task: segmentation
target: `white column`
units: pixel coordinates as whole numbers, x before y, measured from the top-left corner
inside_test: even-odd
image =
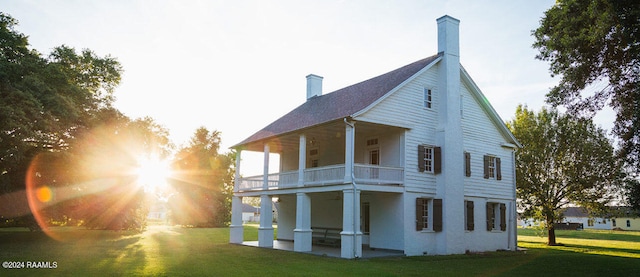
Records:
[[[345,189],[343,192],[343,229],[341,233],[341,257],[350,259],[362,257],[362,233],[360,230],[360,191],[356,189]]]
[[[234,187],[234,196],[232,198],[232,213],[230,229],[230,243],[242,243],[243,241],[242,203],[242,198],[235,196],[235,193],[239,192],[240,181],[241,183],[240,176],[241,149],[236,152],[236,167]]]
[[[258,232],[258,240],[259,247],[273,248],[273,243],[274,229],[272,223],[273,218],[272,209],[272,203],[271,198],[266,192],[268,189],[269,160],[270,149],[268,144],[265,143],[264,148],[264,162],[263,189],[265,194],[261,195],[260,225]]]
[[[265,142],[264,149],[263,169],[263,190],[268,190],[269,164],[270,149],[269,145]]]
[[[242,205],[242,197],[232,196],[232,213],[230,229],[230,243],[243,243],[243,238]]]
[[[259,247],[271,248],[273,247],[274,233],[274,229],[272,223],[273,218],[272,209],[272,201],[270,196],[266,195],[262,195],[261,198],[260,221],[260,226],[258,230],[258,243]]]
[[[311,201],[309,195],[305,193],[298,192],[296,195],[297,196],[296,207],[296,227],[294,230],[294,251],[299,252],[307,252],[312,250],[312,241],[311,218]]]
[[[304,185],[304,172],[306,165],[306,137],[303,133],[301,136],[300,134],[299,145],[299,151],[298,182],[298,187],[303,187]]]
[[[352,183],[352,178],[354,159],[354,150],[355,134],[355,130],[354,123],[350,123],[346,121],[345,122],[345,163],[345,170],[344,183]]]

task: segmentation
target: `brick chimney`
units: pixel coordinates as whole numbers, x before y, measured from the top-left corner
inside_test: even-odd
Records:
[[[310,74],[306,76],[307,82],[307,100],[316,96],[318,96],[322,95],[322,81],[323,77],[317,75],[311,74]]]

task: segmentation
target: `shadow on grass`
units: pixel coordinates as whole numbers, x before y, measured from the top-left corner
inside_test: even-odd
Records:
[[[32,268],[16,269],[0,269],[0,276],[5,274],[30,276],[37,275],[73,275],[80,274],[89,275],[96,272],[117,275],[129,275],[144,266],[146,262],[146,254],[140,242],[143,234],[98,230],[88,230],[76,227],[57,227],[52,229],[59,236],[59,240],[52,239],[43,232],[31,232],[19,229],[0,231],[0,260],[5,261],[28,262],[55,262],[57,268],[53,269]]]
[[[521,276],[624,276],[640,276],[640,261],[636,258],[624,257],[619,254],[605,254],[621,251],[617,248],[614,249],[602,247],[596,247],[577,245],[556,246],[550,247],[543,244],[533,243],[525,243],[520,246],[530,247],[526,254],[531,257],[528,262],[519,265],[509,270],[504,272],[503,276],[510,276],[514,275]],[[628,252],[633,253],[639,253],[634,249],[629,249]]]

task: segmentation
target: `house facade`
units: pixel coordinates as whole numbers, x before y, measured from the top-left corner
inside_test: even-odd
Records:
[[[617,229],[629,231],[640,231],[640,218],[635,216],[629,208],[625,207],[611,207],[611,213],[606,216],[595,216],[590,214],[588,210],[582,207],[568,207],[563,213],[562,223],[575,223],[582,224],[583,228],[585,229],[608,230]]]
[[[242,151],[264,152],[263,174],[258,176],[237,176],[232,203],[231,243],[243,243],[242,197],[260,197],[265,211],[276,197],[279,207],[277,240],[293,241],[294,251],[309,252],[317,244],[328,243],[339,247],[343,258],[361,258],[363,245],[371,248],[397,250],[409,256],[424,255],[459,254],[468,251],[516,250],[515,150],[519,144],[460,63],[459,48],[459,20],[447,15],[438,19],[438,53],[384,74],[327,94],[322,94],[322,76],[307,75],[307,98],[306,102],[233,147],[237,151],[236,172],[240,172]],[[270,216],[264,213],[260,218],[258,247],[273,247],[274,232]],[[279,172],[269,174],[269,154],[280,154]]]

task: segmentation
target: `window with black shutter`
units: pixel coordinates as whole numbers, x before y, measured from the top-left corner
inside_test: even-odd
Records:
[[[474,202],[472,201],[465,201],[465,230],[469,231],[473,231],[474,229]]]
[[[466,177],[470,177],[471,175],[471,159],[469,151],[464,153],[465,167],[465,175]]]
[[[501,159],[497,157],[488,155],[485,155],[483,159],[484,163],[484,178],[487,179],[495,179],[500,180],[502,179],[501,172]]]
[[[438,232],[442,231],[443,227],[443,223],[442,212],[443,208],[442,207],[442,199],[433,199],[433,231]]]
[[[418,166],[420,172],[428,172],[432,173],[437,174],[441,173],[442,155],[441,151],[441,147],[434,147],[422,145],[418,145]]]
[[[487,231],[506,231],[506,204],[502,203],[487,202],[486,206],[487,220]]]
[[[433,231],[438,232],[442,231],[443,227],[442,203],[442,199],[420,198],[416,198],[416,231]]]

